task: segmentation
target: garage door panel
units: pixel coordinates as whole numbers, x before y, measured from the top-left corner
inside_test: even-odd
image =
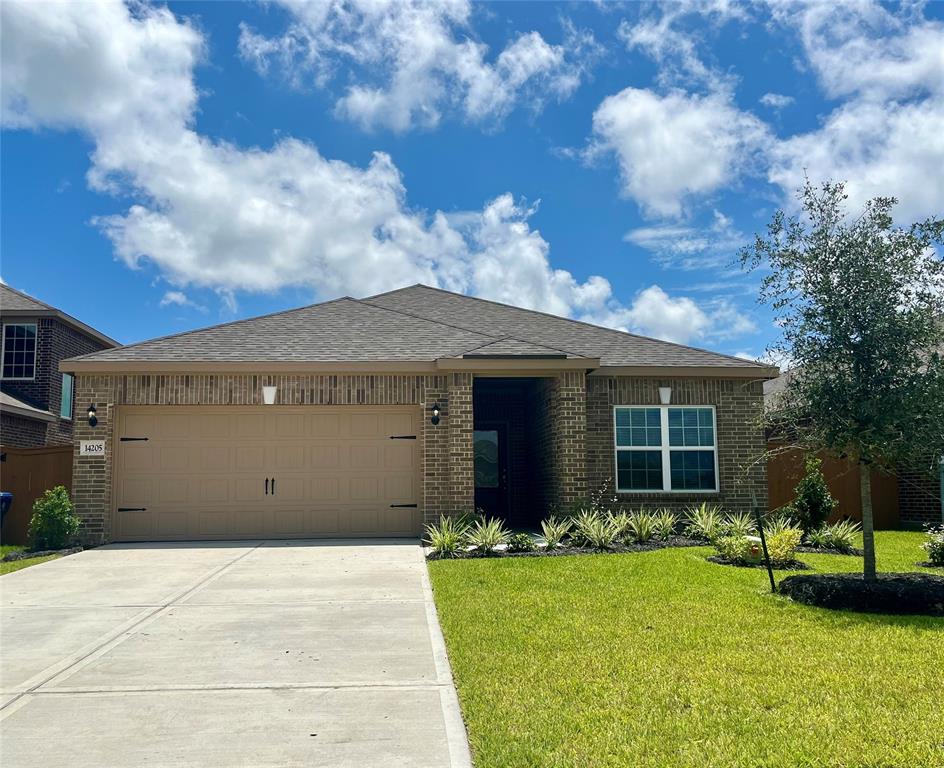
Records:
[[[417,435],[419,410],[405,407],[333,406],[283,407],[279,406],[139,406],[118,408],[119,436],[148,437],[147,441],[116,443],[115,508],[146,508],[146,512],[115,512],[115,529],[120,539],[250,538],[326,536],[416,535],[421,514],[417,508],[391,508],[390,504],[419,504],[419,440],[390,440],[391,436]]]

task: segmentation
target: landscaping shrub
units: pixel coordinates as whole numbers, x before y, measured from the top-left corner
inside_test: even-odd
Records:
[[[795,489],[796,497],[789,507],[789,515],[796,520],[803,532],[807,533],[822,528],[836,507],[838,503],[831,495],[821,469],[822,461],[813,455],[807,455],[805,463],[805,473]]]
[[[653,523],[656,536],[661,539],[665,540],[670,538],[675,535],[675,531],[678,521],[678,516],[670,510],[666,509],[661,509],[653,516]]]
[[[627,512],[621,510],[615,513],[611,512],[606,515],[606,517],[614,528],[615,536],[616,540],[621,541],[631,538],[629,529],[631,517]]]
[[[28,536],[32,550],[37,551],[63,549],[78,532],[81,522],[76,515],[67,490],[61,485],[47,491],[34,502],[31,519],[28,528]]]
[[[572,523],[569,519],[559,519],[553,516],[541,522],[542,533],[545,540],[547,549],[552,550],[561,544],[571,531]]]
[[[793,520],[781,512],[765,520],[763,524],[765,534],[769,537],[787,530],[795,530],[797,527]]]
[[[653,514],[646,512],[640,511],[630,516],[627,527],[627,534],[626,538],[637,543],[647,543],[655,537],[656,531],[655,518]]]
[[[933,565],[938,566],[944,566],[944,525],[936,527],[927,527],[928,540],[921,544],[922,548],[928,553],[929,562]]]
[[[727,516],[724,522],[723,526],[725,534],[729,536],[741,537],[745,537],[756,533],[756,526],[754,521],[749,513],[743,512],[741,513],[732,513]]]
[[[802,531],[796,528],[786,528],[766,535],[766,540],[768,552],[772,565],[777,566],[789,565],[795,561],[796,550],[802,540]]]
[[[508,552],[530,552],[536,549],[535,543],[531,535],[524,533],[514,533],[508,537]]]
[[[457,518],[442,516],[437,524],[426,524],[424,539],[429,545],[435,555],[442,558],[450,558],[455,557],[463,551],[466,543],[466,535],[468,531],[468,525]]]
[[[717,538],[714,545],[719,556],[732,563],[744,565],[759,562],[763,556],[761,545],[757,542],[751,541],[746,535],[734,534],[727,534]]]
[[[703,502],[701,505],[688,507],[685,531],[687,535],[693,538],[708,542],[712,542],[723,533],[723,520],[720,507]]]
[[[832,525],[826,525],[807,534],[807,543],[811,546],[818,548],[829,549],[844,553],[854,553],[856,537],[862,528],[854,521],[844,520]]]
[[[592,510],[583,510],[574,520],[574,527],[571,536],[576,545],[602,550],[611,548],[616,541],[617,531],[609,517]]]
[[[483,555],[491,554],[497,546],[507,543],[510,534],[500,519],[494,518],[484,521],[479,521],[469,528],[466,534],[467,542]]]

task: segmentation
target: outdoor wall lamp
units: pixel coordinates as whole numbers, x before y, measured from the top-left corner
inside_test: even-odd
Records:
[[[664,405],[669,405],[671,400],[672,387],[659,387],[659,391],[660,403]]]
[[[263,393],[263,402],[267,405],[271,405],[275,403],[277,388],[275,385],[265,385],[262,387]]]
[[[94,428],[98,422],[96,414],[97,413],[95,404],[90,404],[88,410],[87,417],[88,415],[88,425]]]
[[[440,412],[441,412],[439,403],[438,402],[432,405],[431,412],[431,424],[436,425],[440,424]]]

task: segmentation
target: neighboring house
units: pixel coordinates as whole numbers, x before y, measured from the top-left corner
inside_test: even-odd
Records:
[[[562,509],[607,483],[629,504],[677,508],[706,500],[739,510],[766,501],[766,468],[763,463],[762,381],[777,375],[776,369],[740,359],[418,285],[359,300],[347,298],[117,348],[65,361],[61,370],[76,373],[77,402],[96,407],[97,427],[77,419],[76,441],[104,441],[104,455],[75,455],[74,496],[89,541],[166,539],[413,535],[441,515],[480,508],[519,528],[533,525],[553,508]]]
[[[72,373],[59,371],[59,364],[64,359],[117,346],[117,342],[61,311],[0,283],[0,323],[2,327],[2,377],[0,381],[0,441],[4,446],[30,448],[51,445],[71,445],[73,432],[74,390]]]
[[[890,474],[876,472],[872,474],[871,484],[874,520],[876,528],[920,527],[927,524],[940,524],[944,521],[944,463],[928,456],[928,465],[924,470],[900,467]],[[832,517],[833,521],[847,517],[861,521],[860,477],[857,463],[820,452],[823,473],[832,494],[839,503]],[[795,497],[794,489],[804,472],[804,454],[798,450],[791,450],[773,455],[768,462],[769,509],[776,509],[792,501]],[[786,373],[764,383],[764,394],[767,409],[774,407],[778,395],[789,383],[790,373]],[[772,437],[769,441],[769,448],[779,448],[783,445]]]

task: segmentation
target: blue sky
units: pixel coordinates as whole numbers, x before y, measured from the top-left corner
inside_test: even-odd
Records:
[[[738,247],[764,226],[804,177],[847,179],[853,206],[876,194],[898,195],[902,222],[944,212],[944,4],[767,5],[717,1],[686,5],[592,3],[394,4],[171,3],[167,5],[69,4],[60,7],[11,1],[2,4],[2,279],[127,342],[349,294],[361,296],[419,281],[735,354],[760,356],[775,332],[768,310],[755,304],[756,278],[731,267]]]

